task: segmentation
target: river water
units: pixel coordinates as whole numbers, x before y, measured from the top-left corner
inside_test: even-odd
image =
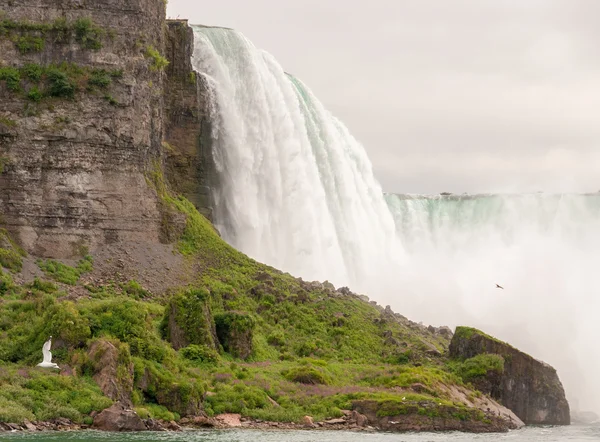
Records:
[[[13,441],[60,442],[64,441],[77,442],[111,442],[124,441],[147,442],[253,442],[390,442],[439,442],[443,441],[462,442],[468,441],[521,442],[546,441],[550,442],[575,441],[600,441],[600,426],[579,426],[573,425],[565,427],[531,427],[502,434],[434,433],[374,433],[334,431],[272,431],[250,430],[216,430],[173,432],[107,433],[94,431],[43,433],[0,433],[0,441]]]

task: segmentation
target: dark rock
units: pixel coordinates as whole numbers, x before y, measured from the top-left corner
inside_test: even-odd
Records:
[[[483,353],[498,354],[504,358],[504,371],[500,374],[490,374],[488,389],[492,397],[514,412],[522,421],[529,425],[568,425],[570,421],[569,405],[566,399],[563,387],[554,368],[478,330],[465,327],[457,327],[449,348],[450,356],[454,358],[467,359]]]
[[[125,407],[119,403],[115,403],[115,404],[99,413],[94,419],[93,424],[93,428],[100,430],[117,432],[124,431],[143,431],[147,429],[146,426],[140,417],[132,410]]]

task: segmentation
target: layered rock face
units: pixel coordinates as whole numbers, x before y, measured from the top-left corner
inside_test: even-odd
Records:
[[[165,1],[159,0],[0,0],[0,10],[10,26],[0,33],[0,68],[11,68],[0,83],[0,220],[28,252],[38,256],[69,257],[104,244],[127,241],[160,242],[161,221],[156,194],[145,178],[161,156],[163,109],[162,86],[164,74],[153,57],[164,49]],[[20,84],[10,77],[16,70],[21,72]],[[43,70],[40,78],[26,65]],[[68,88],[73,86],[77,89],[73,95]],[[63,74],[70,76],[68,85]]]
[[[539,361],[507,344],[474,329],[465,327],[457,327],[449,348],[451,358],[467,359],[482,354],[498,354],[504,358],[504,370],[500,375],[493,373],[488,380],[489,388],[489,394],[515,413],[526,424],[568,425],[570,421],[569,405],[566,399],[563,387],[555,369],[546,363]]]

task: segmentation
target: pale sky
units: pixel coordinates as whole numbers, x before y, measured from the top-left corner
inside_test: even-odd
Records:
[[[367,150],[384,191],[404,193],[545,191],[549,192],[600,191],[600,25],[600,0],[384,0],[307,0],[292,2],[277,0],[221,0],[217,1],[169,0],[168,16],[190,19],[190,23],[237,28],[257,46],[274,55],[284,69],[302,80],[335,116],[341,119]]]

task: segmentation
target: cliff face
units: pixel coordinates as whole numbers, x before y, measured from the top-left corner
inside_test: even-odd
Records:
[[[167,21],[166,54],[170,61],[166,71],[165,94],[165,172],[171,188],[188,199],[206,216],[211,219],[212,212],[211,187],[215,186],[217,177],[211,150],[211,131],[209,110],[210,94],[205,78],[193,71],[192,61],[194,37],[192,29],[188,26],[187,21],[172,21]]]
[[[466,359],[485,354],[496,354],[502,356],[504,360],[504,367],[501,373],[489,371],[481,380],[479,387],[483,389],[495,399],[500,400],[502,404],[511,410],[527,424],[569,425],[570,421],[569,405],[566,399],[563,387],[554,368],[504,343],[477,330],[465,327],[458,327],[452,339],[449,349],[451,358]]]
[[[160,216],[155,192],[147,185],[145,174],[160,156],[163,112],[161,59],[158,54],[163,50],[165,3],[160,0],[0,0],[0,176],[0,221],[28,251],[38,256],[69,257],[103,244],[127,241],[159,242],[160,236]]]

